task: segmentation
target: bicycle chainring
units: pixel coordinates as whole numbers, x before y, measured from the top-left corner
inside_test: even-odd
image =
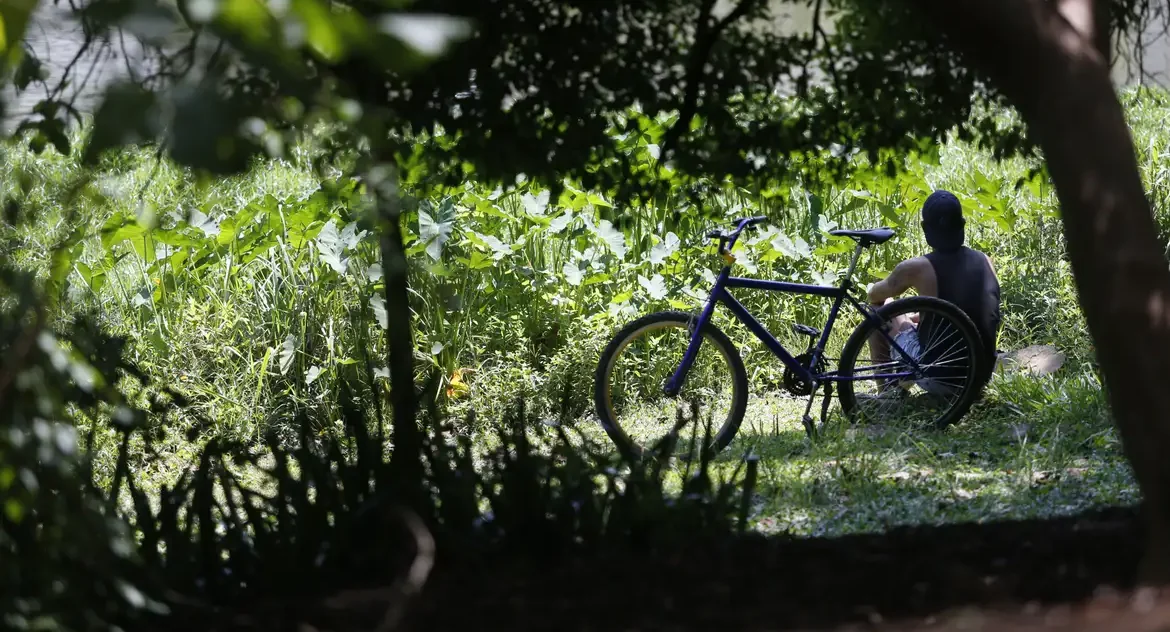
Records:
[[[785,389],[794,395],[799,396],[806,396],[811,394],[813,390],[812,384],[798,376],[786,365],[783,375],[783,384]],[[794,359],[802,366],[808,368],[811,360],[811,353],[804,353],[797,355]],[[821,373],[824,369],[824,359],[821,357],[813,371],[815,373]]]

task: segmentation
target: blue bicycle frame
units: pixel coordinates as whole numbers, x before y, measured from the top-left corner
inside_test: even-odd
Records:
[[[861,252],[866,246],[859,242],[854,252],[844,282],[838,287],[765,280],[730,276],[731,265],[727,265],[720,272],[703,309],[697,320],[686,352],[681,363],[666,383],[664,389],[668,396],[676,396],[680,390],[700,348],[703,328],[710,319],[717,303],[722,303],[775,355],[800,379],[815,386],[827,382],[909,378],[921,378],[923,374],[916,360],[909,354],[882,328],[878,329],[891,345],[912,365],[909,371],[855,375],[860,371],[878,371],[905,365],[901,362],[889,362],[857,369],[850,376],[841,376],[838,371],[816,373],[798,362],[793,356],[728,290],[732,288],[759,289],[786,293],[826,297],[834,299],[828,319],[813,350],[808,367],[817,366],[842,305],[847,301],[867,318],[876,319],[875,311],[856,300],[849,292],[852,286],[852,276]],[[734,260],[729,253],[744,228],[765,218],[751,218],[740,221],[736,230],[729,235],[718,235],[721,241],[720,252],[729,262]]]

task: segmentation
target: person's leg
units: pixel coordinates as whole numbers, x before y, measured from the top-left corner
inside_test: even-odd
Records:
[[[870,347],[871,361],[875,364],[890,362],[890,345],[886,338],[879,332],[875,331],[870,338]],[[895,317],[889,321],[889,334],[891,338],[895,338],[901,333],[915,327],[913,315],[909,314],[903,314]],[[893,299],[886,299],[885,304],[890,303]]]

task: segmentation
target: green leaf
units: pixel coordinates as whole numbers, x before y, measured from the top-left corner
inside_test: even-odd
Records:
[[[586,201],[596,207],[613,208],[612,204],[608,202],[605,198],[597,194],[589,193],[586,196]]]
[[[981,192],[996,195],[999,191],[999,186],[988,178],[982,172],[975,170],[973,174],[976,186]]]
[[[310,367],[305,376],[305,381],[306,385],[310,385],[318,379],[322,372],[321,367],[315,365]]]
[[[153,237],[158,242],[176,248],[196,248],[203,244],[204,240],[193,237],[183,232],[176,227],[175,229],[157,229],[153,231]]]
[[[650,280],[640,274],[637,281],[653,300],[660,300],[666,297],[667,293],[664,278],[659,274],[655,274]]]
[[[375,318],[379,326],[383,329],[388,329],[388,316],[386,308],[384,296],[376,295],[371,297],[369,303],[375,315]]]
[[[38,123],[38,129],[60,154],[67,156],[71,154],[71,144],[65,130],[65,122],[57,118],[45,119]]]
[[[470,269],[477,270],[492,267],[494,264],[494,260],[487,254],[477,250],[471,252],[470,260],[467,260],[467,264]]]
[[[893,225],[900,226],[904,225],[904,220],[900,217],[895,209],[890,204],[878,204],[878,209],[882,217]]]
[[[562,269],[562,272],[567,282],[573,286],[577,286],[581,284],[583,279],[583,273],[578,263],[565,263]]]
[[[278,356],[278,365],[281,375],[286,374],[293,364],[295,357],[297,341],[294,335],[289,334],[284,340],[280,348]]]
[[[92,284],[92,270],[90,266],[82,262],[77,262],[76,267],[79,274],[88,286]]]
[[[337,27],[333,22],[329,9],[317,0],[293,0],[292,9],[305,27],[305,35],[308,46],[321,57],[327,61],[334,62],[340,59],[346,51],[346,43]]]
[[[16,65],[16,71],[13,76],[12,82],[17,90],[24,91],[35,80],[48,78],[48,70],[44,63],[36,57],[31,55],[24,55]]]
[[[613,227],[612,223],[608,220],[602,220],[596,227],[595,232],[619,259],[624,259],[628,249],[624,236],[620,231]]]
[[[169,355],[171,351],[169,344],[165,338],[158,329],[154,329],[147,335],[147,339],[155,350],[161,357],[165,357]]]
[[[664,239],[653,247],[648,255],[648,259],[652,264],[657,265],[662,263],[677,251],[680,243],[679,237],[673,232],[668,232]]]
[[[207,17],[215,17],[221,27],[258,48],[272,50],[276,47],[276,30],[278,25],[262,0],[220,0],[214,4],[218,5],[218,15],[208,15]]]
[[[433,260],[438,261],[441,256],[443,248],[453,232],[455,216],[455,211],[453,198],[447,197],[439,205],[437,209],[427,200],[420,202],[418,213],[419,217],[419,234],[421,239],[426,245],[426,252]]]
[[[349,259],[343,256],[347,246],[346,241],[338,231],[332,219],[324,225],[317,237],[316,242],[320,258],[338,274],[345,274]]]
[[[36,0],[3,0],[0,4],[0,73],[5,72],[10,68],[15,68],[18,63],[23,52],[21,44],[24,40],[24,34],[33,12],[37,5]]]
[[[74,229],[62,244],[52,252],[49,275],[47,283],[47,290],[51,296],[58,297],[64,290],[67,277],[74,268],[73,262],[81,255],[82,245],[80,241],[83,235],[80,229]]]
[[[142,233],[138,236],[129,240],[137,253],[142,260],[147,263],[153,263],[156,259],[156,244],[152,230],[144,229]]]
[[[808,196],[810,220],[811,218],[810,224],[817,225],[820,217],[822,216],[824,207],[824,200],[818,195],[809,193]]]
[[[4,506],[5,514],[10,522],[18,524],[22,521],[24,514],[24,507],[16,498],[9,498],[5,500]]]
[[[510,221],[515,221],[515,218],[505,212],[489,200],[485,200],[477,203],[475,207],[476,212]]]
[[[137,222],[133,216],[124,211],[113,215],[104,223],[100,233],[103,246],[107,251],[114,245],[128,239],[138,238],[146,232],[146,228]]]

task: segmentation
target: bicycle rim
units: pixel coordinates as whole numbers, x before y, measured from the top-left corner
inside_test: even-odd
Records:
[[[922,300],[919,296],[881,311],[883,325],[895,340],[891,346],[870,322],[859,327],[843,352],[840,372],[842,376],[863,377],[911,372],[915,360],[926,375],[881,379],[858,379],[840,384],[842,409],[852,421],[882,424],[900,423],[925,424],[941,427],[949,425],[966,413],[977,390],[979,339],[969,319],[956,308],[940,301]],[[908,324],[907,317],[916,313],[921,321],[916,327]]]
[[[674,453],[698,452],[709,424],[713,444],[722,444],[728,433],[734,433],[746,396],[746,387],[737,376],[738,357],[727,340],[712,328],[707,328],[694,362],[678,395],[671,397],[663,393],[663,385],[679,365],[686,352],[691,332],[687,322],[679,318],[663,317],[632,324],[603,358],[599,375],[599,412],[608,423],[611,436],[636,456],[642,456],[661,441],[684,420],[688,424],[679,431]],[[698,404],[698,421],[692,418],[692,403]]]

